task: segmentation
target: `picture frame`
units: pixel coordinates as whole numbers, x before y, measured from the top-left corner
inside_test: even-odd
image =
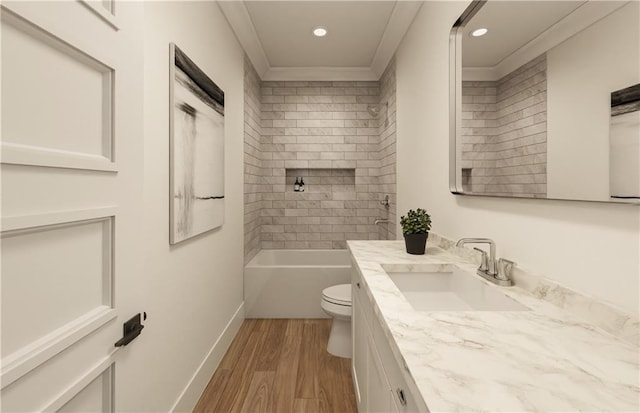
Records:
[[[170,43],[170,202],[170,244],[175,244],[222,226],[225,218],[224,177],[224,91],[175,44]]]

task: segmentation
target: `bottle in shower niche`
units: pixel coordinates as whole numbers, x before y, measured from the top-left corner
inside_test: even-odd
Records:
[[[299,190],[300,192],[304,192],[305,190],[305,186],[303,178],[301,177],[300,181],[300,185]]]
[[[298,177],[296,177],[296,180],[294,186],[294,190],[295,192],[299,192],[300,190],[300,182]]]

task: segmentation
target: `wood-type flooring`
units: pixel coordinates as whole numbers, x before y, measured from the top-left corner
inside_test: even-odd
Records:
[[[357,413],[350,364],[351,360],[333,356],[325,351],[331,324],[331,319],[246,319],[195,407],[194,412],[209,412],[230,413],[234,412],[311,413]]]

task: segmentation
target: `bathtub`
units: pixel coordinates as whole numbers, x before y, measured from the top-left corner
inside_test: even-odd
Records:
[[[244,278],[245,316],[249,318],[327,318],[320,305],[322,289],[335,284],[350,283],[351,260],[348,250],[262,250],[245,266]]]

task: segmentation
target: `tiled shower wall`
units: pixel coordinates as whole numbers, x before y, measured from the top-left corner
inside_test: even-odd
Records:
[[[379,153],[378,121],[368,113],[367,106],[377,106],[379,99],[379,82],[262,82],[261,126],[262,130],[263,189],[261,245],[263,249],[282,248],[346,248],[346,239],[378,239],[378,228],[372,224],[379,212],[379,188],[377,176],[380,164]],[[306,192],[293,192],[293,182],[297,173],[305,179]]]
[[[463,189],[476,193],[529,197],[546,197],[546,54],[543,54],[497,81],[486,82],[472,81],[464,81],[462,93],[462,151]]]
[[[262,166],[260,142],[261,138],[260,117],[260,78],[245,55],[244,76],[244,255],[246,264],[260,249],[260,214],[262,202],[261,186]]]
[[[245,74],[245,128],[249,129],[245,134],[245,257],[247,262],[259,248],[274,249],[316,248],[320,249],[345,248],[347,239],[395,239],[395,71],[392,63],[379,82],[261,82],[260,111],[255,110],[257,75],[247,59]],[[306,189],[303,193],[292,191],[296,175],[305,179]],[[382,86],[384,104],[380,108],[379,116],[372,116],[366,108],[380,104]],[[388,212],[380,203],[387,193],[391,199],[391,207]],[[391,220],[391,224],[373,225],[377,217]],[[257,114],[261,118],[258,126],[255,122]],[[255,217],[259,210],[259,222]]]
[[[391,240],[396,239],[396,151],[396,89],[395,66],[395,58],[390,63],[380,79],[380,102],[379,135],[380,166],[378,180],[379,178],[381,200],[387,194],[390,198],[390,206],[387,210],[383,205],[379,205],[380,211],[380,217],[388,219],[388,223],[379,226],[379,238]]]

